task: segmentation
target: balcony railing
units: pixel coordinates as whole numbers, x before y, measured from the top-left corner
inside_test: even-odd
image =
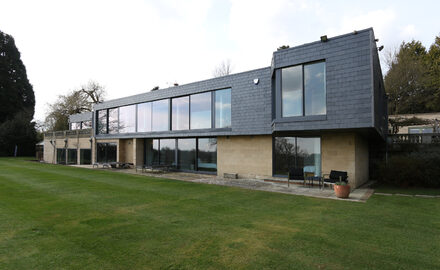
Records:
[[[64,137],[75,137],[79,136],[82,137],[87,136],[91,136],[92,134],[92,129],[79,129],[77,130],[66,130],[62,131],[48,132],[44,133],[44,136],[47,137],[59,137],[57,138]]]
[[[393,144],[440,144],[440,133],[422,133],[420,134],[389,134],[388,137],[388,141]]]

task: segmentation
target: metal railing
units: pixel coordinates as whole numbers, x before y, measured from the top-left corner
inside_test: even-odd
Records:
[[[440,133],[423,133],[419,134],[388,134],[388,142],[392,144],[440,144]]]
[[[76,130],[69,130],[50,132],[45,132],[44,135],[46,137],[68,137],[85,136],[83,135],[91,136],[92,134],[92,129],[80,129]]]

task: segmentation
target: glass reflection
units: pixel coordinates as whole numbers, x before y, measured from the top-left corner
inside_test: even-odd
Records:
[[[274,157],[275,159],[275,175],[287,175],[290,167],[295,167],[295,159],[296,147],[295,149],[296,142],[295,137],[275,137]]]
[[[163,165],[171,166],[175,166],[175,139],[160,139],[159,145],[160,149],[159,157],[160,159],[160,164]]]
[[[107,132],[107,110],[100,110],[96,113],[98,113],[97,133],[100,134],[106,134]]]
[[[215,91],[215,127],[218,128],[224,128],[231,127],[231,89],[224,89],[226,90],[221,90]]]
[[[189,96],[184,97],[176,98],[172,99],[172,130],[185,130],[189,129]]]
[[[300,116],[303,115],[303,109],[302,105],[303,101],[302,84],[302,65],[282,69],[281,96],[282,94],[282,117]]]
[[[316,137],[275,137],[274,153],[275,159],[275,168],[274,173],[277,175],[287,175],[290,168],[303,168],[304,173],[310,173],[316,176],[321,176],[321,151],[320,138]]]
[[[326,114],[326,103],[325,66],[325,62],[321,62],[317,63],[304,65],[304,76],[305,98],[305,115],[319,115]]]
[[[198,141],[198,153],[197,166],[199,171],[217,171],[217,139],[215,138],[199,138]]]
[[[108,112],[108,132],[109,134],[113,134],[118,133],[118,108],[113,108],[115,109],[109,109]]]
[[[160,100],[152,102],[152,130],[155,131],[164,131],[169,130],[169,100],[167,99],[163,99],[165,100]]]
[[[119,108],[119,133],[130,133],[135,132],[135,127],[136,123],[135,115],[136,105],[132,105],[128,106],[124,106]]]
[[[196,129],[211,128],[211,92],[207,92],[205,93],[191,95],[191,119],[190,121],[191,125],[191,129]]]
[[[320,138],[305,138],[297,137],[297,166],[304,168],[304,173],[311,173],[315,176],[321,176],[321,155],[320,142]]]
[[[148,103],[144,103],[140,104],[137,105],[137,115],[138,119],[137,128],[137,132],[150,132],[151,130],[151,104],[149,101]]]
[[[194,138],[191,138],[187,139],[178,139],[178,168],[184,170],[195,170],[196,150],[196,139]]]

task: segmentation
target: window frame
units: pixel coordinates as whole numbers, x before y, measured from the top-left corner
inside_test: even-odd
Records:
[[[275,106],[276,104],[275,113],[275,119],[282,120],[288,120],[300,119],[304,120],[308,119],[313,120],[325,120],[328,112],[327,105],[327,63],[326,59],[320,59],[318,60],[296,64],[283,67],[276,69],[275,74]],[[304,66],[309,65],[315,64],[324,62],[324,73],[325,77],[324,81],[325,97],[325,114],[320,114],[306,115],[306,107],[305,96],[306,92],[305,85],[305,77]],[[282,70],[288,68],[295,67],[297,66],[301,66],[302,90],[302,114],[295,116],[283,116],[283,100],[282,77]]]

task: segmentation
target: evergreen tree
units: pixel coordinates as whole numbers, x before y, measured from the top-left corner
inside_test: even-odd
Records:
[[[34,114],[35,98],[32,85],[28,81],[25,67],[20,58],[20,53],[16,47],[13,37],[0,31],[0,155],[13,155],[17,145],[18,154],[25,155],[34,155],[35,143],[35,128],[32,119]]]

